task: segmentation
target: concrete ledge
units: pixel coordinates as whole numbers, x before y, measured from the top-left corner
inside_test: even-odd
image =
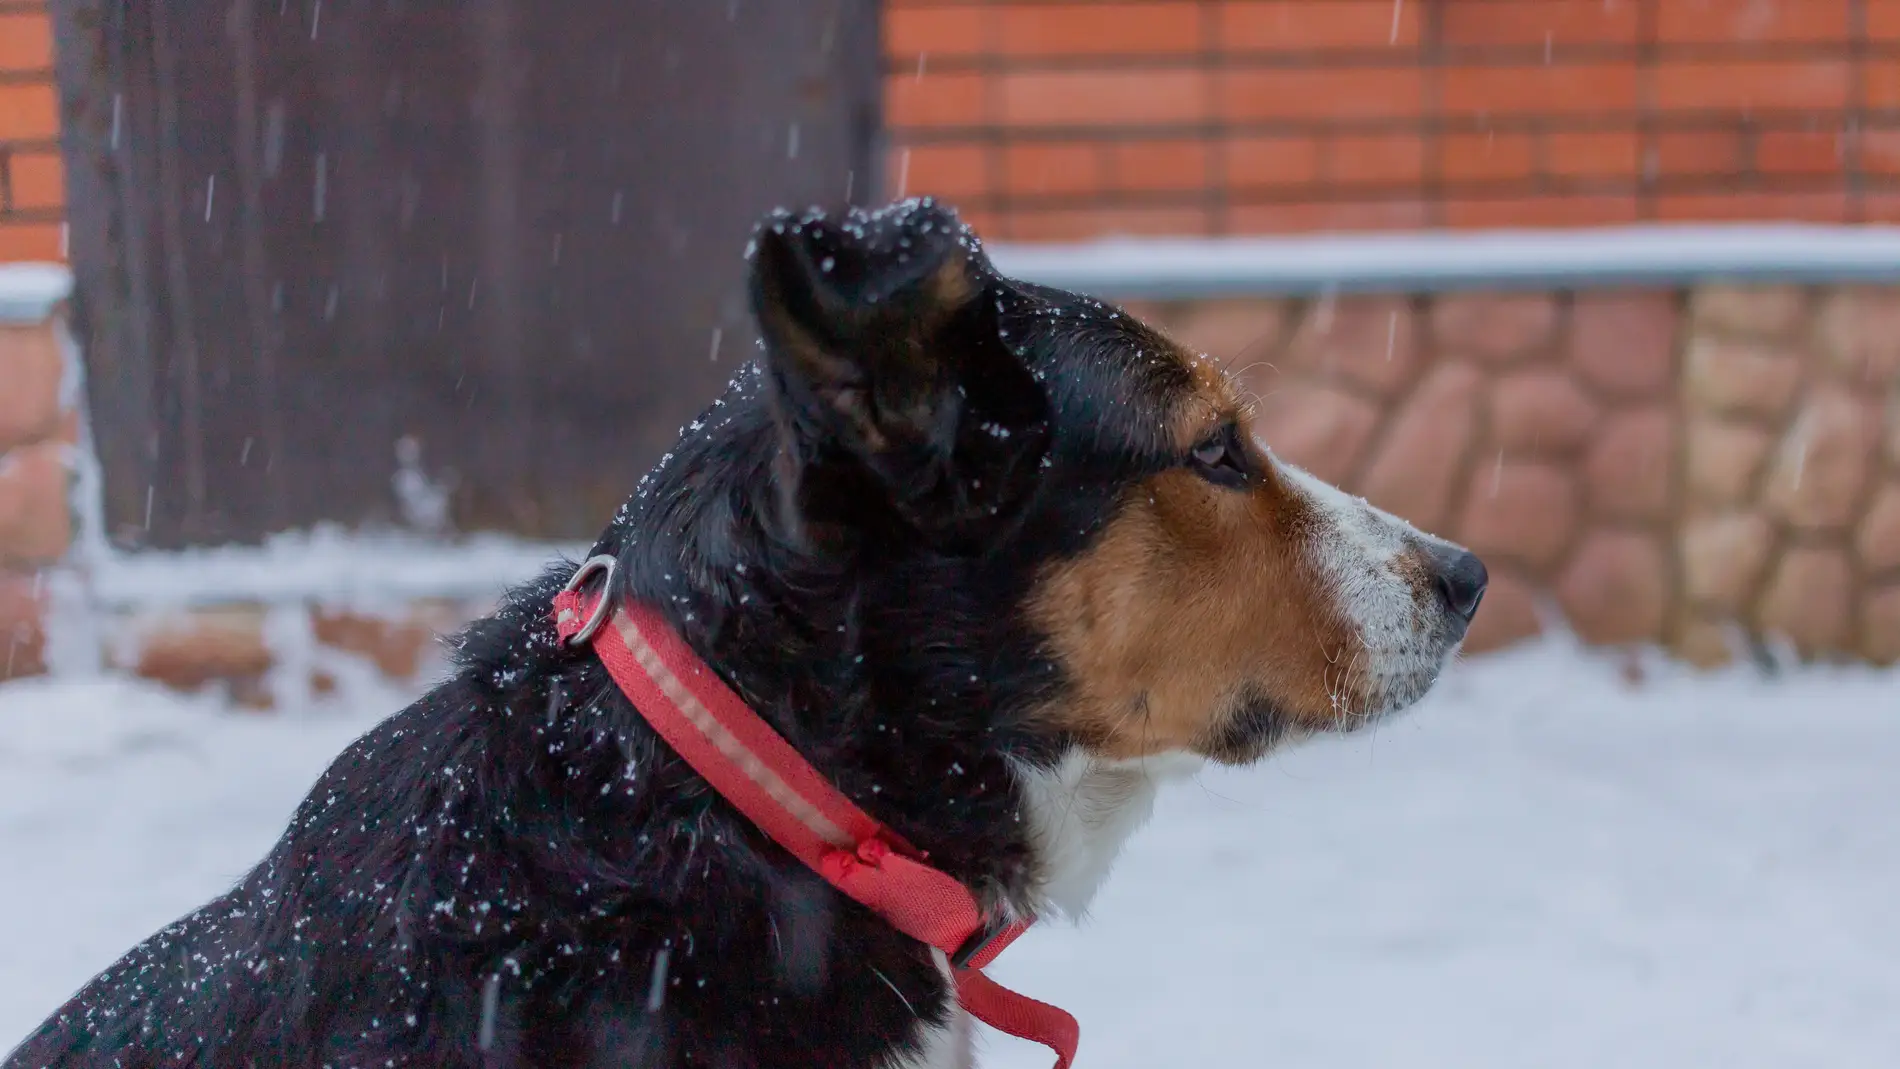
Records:
[[[1348,234],[1278,238],[1112,239],[1069,245],[992,244],[988,251],[1006,274],[1048,285],[1116,298],[1181,299],[1226,296],[1378,291],[1413,293],[1468,289],[1579,289],[1678,285],[1714,282],[1900,282],[1900,226],[1695,225],[1553,230]]]
[[[48,318],[55,306],[69,297],[72,287],[72,274],[64,265],[48,263],[0,263],[0,323],[38,323]]]

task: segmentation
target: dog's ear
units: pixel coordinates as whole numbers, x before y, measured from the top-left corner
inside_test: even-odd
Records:
[[[974,238],[950,210],[922,200],[871,214],[770,216],[757,232],[750,283],[752,306],[767,347],[767,363],[798,480],[800,510],[809,521],[850,522],[839,494],[873,492],[903,521],[945,548],[978,549],[1015,516],[1033,491],[1049,439],[1048,402],[1040,384],[1002,336],[994,278]]]

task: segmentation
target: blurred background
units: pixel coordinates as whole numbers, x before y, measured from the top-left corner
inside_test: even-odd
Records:
[[[301,792],[346,740],[441,673],[434,641],[555,554],[583,549],[651,462],[755,349],[741,289],[746,232],[765,209],[936,195],[959,207],[1009,273],[1110,297],[1226,363],[1259,399],[1261,435],[1284,457],[1481,553],[1494,577],[1466,662],[1404,723],[1189,787],[1131,852],[1090,929],[1028,939],[1002,976],[1080,1013],[1086,1065],[1889,1066],[1900,1052],[1900,830],[1899,697],[1900,517],[1900,25],[1898,0],[0,0],[0,947],[0,1048],[131,943],[213,894],[259,857]],[[1036,1064],[1042,1054],[981,1036],[992,1065]]]

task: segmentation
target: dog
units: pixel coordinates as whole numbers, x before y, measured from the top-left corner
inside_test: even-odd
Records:
[[[1487,583],[1479,559],[1284,464],[1257,443],[1243,393],[1221,368],[1108,303],[1000,276],[953,210],[926,198],[879,209],[770,215],[749,247],[749,292],[762,350],[640,483],[594,547],[619,561],[606,597],[649,608],[841,793],[910,842],[986,907],[1016,917],[1081,915],[1165,781],[1208,761],[1244,765],[1302,737],[1368,726],[1425,696],[1460,645]],[[658,737],[588,649],[560,641],[550,607],[575,567],[561,561],[452,640],[453,676],[352,744],[318,781],[269,855],[230,892],[152,936],[88,984],[8,1057],[4,1067],[695,1067],[751,1069],[932,1066],[950,1056],[960,1012],[940,953],[902,934],[768,840]]]

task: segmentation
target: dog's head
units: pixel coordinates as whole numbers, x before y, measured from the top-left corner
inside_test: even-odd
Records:
[[[1258,442],[1245,397],[1222,368],[1107,304],[998,277],[975,240],[949,210],[922,200],[872,214],[775,216],[758,233],[750,283],[781,440],[779,481],[799,538],[891,562],[920,557],[968,563],[962,574],[1013,632],[1031,636],[1057,680],[1037,691],[1032,718],[1104,759],[1186,752],[1226,762],[1252,761],[1286,736],[1357,727],[1419,699],[1457,648],[1485,590],[1486,570],[1470,552],[1424,533],[1279,461]]]

